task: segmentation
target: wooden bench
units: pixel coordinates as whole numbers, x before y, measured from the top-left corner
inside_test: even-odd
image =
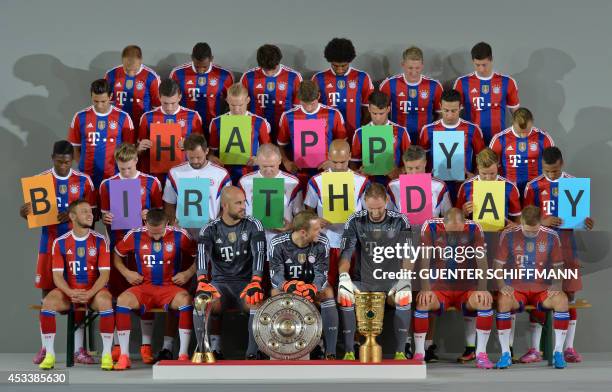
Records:
[[[543,326],[542,335],[543,339],[540,342],[540,349],[543,353],[543,358],[547,360],[549,365],[552,365],[552,357],[554,345],[553,320],[553,311],[546,311],[546,320]],[[571,309],[585,309],[590,308],[593,306],[585,299],[578,299],[568,307]],[[525,310],[529,311],[537,309],[533,306],[530,305],[525,307]],[[458,311],[457,307],[450,307],[445,311]]]
[[[75,330],[82,325],[85,327],[86,334],[85,339],[88,343],[87,345],[88,350],[93,351],[95,346],[95,335],[93,332],[93,323],[98,315],[98,313],[84,306],[80,306],[61,314],[67,314],[68,318],[67,322],[66,351],[66,367],[74,367],[74,357],[70,354],[74,352],[74,338]],[[85,311],[85,316],[82,322],[75,326],[74,315],[74,311]],[[155,308],[148,311],[152,313],[165,313],[166,311],[161,308]],[[28,309],[40,311],[42,307],[39,305],[30,305]]]

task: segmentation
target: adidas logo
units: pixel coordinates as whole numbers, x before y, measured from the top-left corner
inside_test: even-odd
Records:
[[[73,253],[71,249],[70,248],[67,252],[67,255],[72,255]]]
[[[93,128],[93,124],[92,123],[88,123],[87,128]]]
[[[121,82],[117,82],[115,86],[116,87],[121,87],[122,86]]]
[[[256,86],[256,88],[262,88],[263,87],[261,83],[258,83]]]
[[[513,151],[513,147],[512,146],[508,146],[506,150],[509,151]]]
[[[288,259],[283,263],[288,264],[292,263],[292,260],[290,259]]]
[[[149,249],[148,246],[149,245],[144,244],[142,248],[144,250],[145,249]]]
[[[519,245],[515,248],[516,250],[517,251],[522,251],[522,247]]]
[[[476,93],[479,91],[475,88],[474,87],[471,91],[471,93]]]
[[[397,95],[401,97],[405,96],[406,95],[402,92],[401,92]]]
[[[328,88],[332,88],[334,86],[330,83],[326,86]]]
[[[193,81],[191,80],[190,80],[186,82],[186,85],[193,85]]]
[[[548,192],[545,190],[543,190],[542,193],[543,197],[545,195],[548,195]]]
[[[221,244],[224,242],[219,238],[216,240],[216,243]]]

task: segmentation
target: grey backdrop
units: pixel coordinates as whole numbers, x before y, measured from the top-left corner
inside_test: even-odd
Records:
[[[469,50],[474,43],[484,39],[493,45],[496,70],[511,74],[518,82],[522,105],[534,110],[537,126],[547,129],[565,154],[568,172],[593,178],[592,209],[599,231],[583,241],[592,254],[587,263],[584,296],[594,304],[594,308],[580,313],[576,345],[582,351],[612,351],[610,299],[612,274],[609,251],[610,211],[606,204],[612,189],[610,171],[612,165],[611,50],[609,44],[612,7],[608,1],[514,1],[501,3],[483,0],[409,2],[405,1],[327,0],[293,1],[134,1],[106,0],[101,2],[4,0],[0,5],[0,86],[0,166],[3,172],[0,209],[8,221],[3,230],[0,291],[5,304],[2,314],[0,348],[4,352],[34,352],[40,346],[37,315],[26,306],[39,300],[39,292],[32,287],[39,230],[28,230],[16,211],[22,202],[19,178],[37,173],[49,167],[51,143],[66,136],[68,124],[76,111],[89,105],[88,84],[120,61],[119,54],[124,45],[135,43],[143,47],[145,62],[166,78],[172,66],[187,61],[194,42],[207,40],[212,46],[216,62],[238,74],[255,65],[255,49],[264,42],[278,43],[284,52],[283,62],[308,76],[327,66],[321,53],[326,42],[334,36],[351,37],[359,53],[353,65],[369,72],[375,81],[399,72],[400,51],[414,43],[425,50],[426,73],[443,81],[446,85],[460,75],[471,71]],[[462,330],[441,326],[439,340],[447,350],[460,350]],[[525,316],[518,325],[517,347],[525,348]],[[63,350],[63,320],[59,325],[58,349]]]

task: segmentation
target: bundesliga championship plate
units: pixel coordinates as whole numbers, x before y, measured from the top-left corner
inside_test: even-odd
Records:
[[[259,349],[272,358],[282,360],[292,360],[307,357],[318,343],[322,333],[322,322],[320,314],[314,305],[304,298],[291,294],[283,294],[267,299],[258,310],[253,319],[253,333]]]

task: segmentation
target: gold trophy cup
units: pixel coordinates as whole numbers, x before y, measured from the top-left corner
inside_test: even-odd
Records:
[[[199,294],[194,300],[194,307],[196,311],[196,316],[203,318],[202,327],[200,328],[196,328],[196,333],[197,343],[195,351],[192,357],[192,363],[215,363],[216,361],[214,354],[211,349],[209,342],[208,323],[212,307],[212,297],[205,294]]]
[[[360,362],[365,363],[378,363],[382,362],[382,348],[376,341],[376,336],[382,334],[386,293],[382,292],[363,292],[359,293],[355,293],[355,306],[358,332],[366,338],[365,343],[360,346],[359,354]]]

